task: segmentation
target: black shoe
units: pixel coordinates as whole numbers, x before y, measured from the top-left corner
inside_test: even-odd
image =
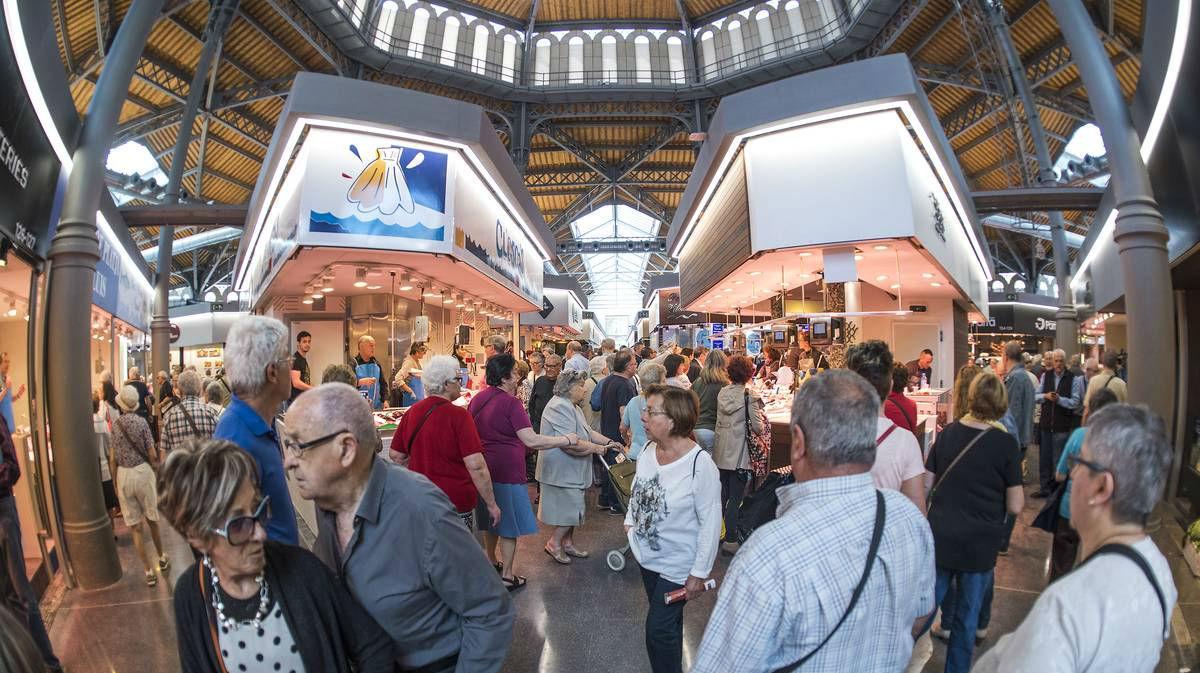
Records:
[[[1049,490],[1041,489],[1030,495],[1030,497],[1038,499],[1043,499],[1049,496],[1051,493]]]
[[[612,516],[624,516],[625,513],[621,507],[615,506],[605,508],[606,513]]]

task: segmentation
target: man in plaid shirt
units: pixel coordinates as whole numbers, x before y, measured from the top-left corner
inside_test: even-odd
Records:
[[[183,399],[164,415],[161,437],[161,448],[168,456],[172,451],[183,447],[192,440],[212,438],[218,419],[213,410],[200,399],[201,387],[200,377],[195,371],[185,370],[178,375],[177,380],[178,395]]]
[[[783,669],[807,673],[863,672],[876,673],[903,671],[912,652],[914,626],[922,625],[934,608],[935,563],[933,537],[928,523],[916,506],[898,491],[882,490],[883,522],[877,553],[857,604],[850,605],[865,568],[879,509],[870,471],[875,458],[879,398],[874,388],[856,373],[834,369],[807,382],[796,396],[792,410],[792,469],[797,483],[778,488],[778,518],[759,528],[739,550],[719,591],[716,608],[707,626],[692,673],[748,673]]]

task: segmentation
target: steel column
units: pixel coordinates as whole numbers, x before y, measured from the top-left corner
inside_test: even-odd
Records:
[[[236,13],[239,0],[217,0],[211,7],[204,42],[183,109],[166,189],[164,202],[172,205],[179,202],[187,155],[187,148],[191,141],[194,122],[204,95],[208,78],[225,32]],[[159,233],[156,292],[153,318],[151,324],[152,368],[155,372],[168,370],[170,360],[169,297],[174,227],[161,226]]]
[[[1145,403],[1165,421],[1169,433],[1173,427],[1177,351],[1174,336],[1174,309],[1167,247],[1168,233],[1154,197],[1149,176],[1141,155],[1139,138],[1108,55],[1084,6],[1079,0],[1048,0],[1070,49],[1087,92],[1107,150],[1117,211],[1114,234],[1125,279],[1125,304],[1129,325],[1138,327],[1129,329],[1129,396],[1131,401]]]
[[[984,0],[995,33],[1007,60],[1012,80],[1024,109],[1038,164],[1038,183],[1044,186],[1053,186],[1057,183],[1045,133],[1026,72],[1011,38],[1010,29],[1004,18],[1002,3]],[[1049,211],[1052,251],[1059,298],[1059,305],[1056,314],[1056,346],[1064,350],[1069,358],[1078,352],[1078,322],[1073,293],[1069,280],[1069,268],[1070,260],[1065,239],[1064,220],[1061,211]],[[1030,282],[1035,283],[1037,278],[1031,278]]]
[[[78,299],[90,296],[99,250],[96,228],[97,213],[104,184],[104,164],[136,64],[164,0],[134,0],[120,25],[86,113],[65,194],[60,225],[50,247],[47,301],[47,338],[46,381],[66,382],[78,378],[80,372],[90,371],[90,308]],[[121,569],[109,519],[101,493],[96,438],[91,428],[78,420],[90,416],[90,400],[75,387],[55,384],[47,390],[49,424],[56,450],[55,461],[61,517],[69,567],[80,587],[91,590],[109,585],[121,579]]]

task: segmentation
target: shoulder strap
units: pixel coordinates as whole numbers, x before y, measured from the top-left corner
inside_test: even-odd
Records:
[[[1102,555],[1108,554],[1122,556],[1133,562],[1143,573],[1153,588],[1158,599],[1163,616],[1164,628],[1164,639],[1169,638],[1169,616],[1164,595],[1146,559],[1130,545],[1112,543],[1104,545],[1081,563],[1079,567]]]
[[[877,447],[881,445],[899,426],[893,422],[882,434],[877,439]]]
[[[911,428],[915,428],[914,419],[910,417],[908,413],[903,406],[890,399],[886,399],[884,403],[889,402],[900,411],[903,416],[910,427]]]
[[[473,420],[477,420],[478,415],[483,409],[485,407],[499,395],[499,392],[489,397],[482,403],[473,411],[469,411],[473,419]]]
[[[139,443],[135,442],[130,436],[124,427],[114,423],[114,427],[117,427],[124,439],[132,446],[139,456],[143,458],[147,464],[151,464],[149,456],[142,448]]]
[[[1110,375],[1105,384],[1102,388],[1107,389],[1113,380],[1117,378],[1115,374],[1110,373]]]
[[[202,434],[189,411],[187,409],[182,400],[177,405],[183,414],[185,419],[193,432],[198,436]]]
[[[205,571],[203,563],[197,562],[197,575],[201,598],[201,602],[204,607],[205,618],[208,628],[211,643],[213,647],[212,653],[217,664],[220,668],[220,673],[228,673],[223,658],[217,654],[221,649],[215,623],[210,612],[211,607],[207,595],[207,589],[205,585],[204,577]]]
[[[792,673],[818,653],[834,636],[854,609],[864,589],[873,567],[879,548],[886,517],[886,508],[883,493],[876,488],[876,512],[874,528],[865,567],[861,577],[855,589],[848,607],[836,625],[817,647],[800,659],[792,664],[777,670],[773,673]]]
[[[413,432],[410,436],[406,445],[405,453],[411,456],[411,448],[417,435],[425,423],[433,412],[447,402],[438,400],[442,399],[434,397],[430,407],[418,423]]]
[[[946,469],[936,476],[928,497],[928,502],[932,510],[933,499],[937,489],[957,464],[983,436],[992,430],[992,426],[980,431],[955,458]]]

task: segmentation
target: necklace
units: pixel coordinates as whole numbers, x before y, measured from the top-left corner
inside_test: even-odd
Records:
[[[262,571],[256,576],[255,581],[259,587],[259,604],[254,618],[250,620],[237,620],[224,616],[224,606],[219,585],[219,575],[217,570],[206,555],[203,562],[205,566],[210,571],[213,590],[212,595],[212,605],[215,611],[218,623],[230,631],[240,624],[252,626],[256,630],[260,628],[262,620],[266,617],[268,609],[268,587]]]

